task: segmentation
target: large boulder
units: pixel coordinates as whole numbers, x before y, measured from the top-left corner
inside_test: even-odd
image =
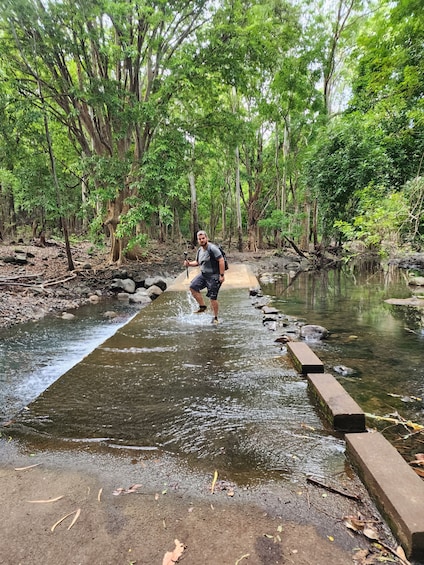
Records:
[[[152,285],[147,289],[147,293],[149,297],[153,300],[155,299],[163,293],[162,289],[158,286],[156,285]]]
[[[148,294],[148,290],[144,288],[141,287],[137,289],[135,293],[129,296],[129,302],[132,303],[143,304],[147,304],[151,302],[152,300],[151,296]]]
[[[162,290],[160,291],[165,291],[167,287],[167,284],[165,280],[161,277],[149,277],[145,279],[144,286],[147,289],[153,286],[160,287],[158,288]]]
[[[131,279],[127,278],[128,279],[114,279],[112,282],[110,289],[114,292],[121,292],[121,291],[125,292],[129,294],[133,294],[136,290],[136,286],[135,282]]]
[[[300,332],[300,337],[308,341],[318,341],[326,339],[329,335],[328,331],[324,326],[310,324],[306,324],[301,327]]]

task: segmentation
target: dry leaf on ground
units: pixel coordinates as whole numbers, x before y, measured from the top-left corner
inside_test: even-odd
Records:
[[[133,484],[135,485],[131,485],[128,489],[124,489],[123,487],[120,487],[113,491],[113,495],[117,496],[121,494],[125,494],[137,492],[138,489],[143,485],[139,484]]]
[[[163,564],[161,565],[174,565],[179,559],[182,555],[185,549],[185,547],[183,543],[182,543],[177,539],[174,540],[175,545],[175,549],[173,551],[169,552],[166,553],[163,559]]]

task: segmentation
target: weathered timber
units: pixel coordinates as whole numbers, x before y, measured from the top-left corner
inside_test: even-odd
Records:
[[[333,375],[324,373],[318,374],[307,374],[308,383],[311,391],[318,401],[321,410],[325,417],[336,431],[347,432],[362,432],[366,431],[366,427],[365,414],[359,406],[346,391]]]
[[[345,434],[348,455],[382,514],[388,523],[409,557],[422,559],[424,555],[424,482],[413,470],[394,447],[379,432],[361,433]]]
[[[324,373],[324,366],[322,362],[314,352],[309,347],[305,342],[287,342],[287,348],[288,352],[296,369],[302,374],[305,375],[308,373]]]

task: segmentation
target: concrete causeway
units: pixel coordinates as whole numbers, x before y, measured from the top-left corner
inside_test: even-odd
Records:
[[[233,289],[252,288],[258,288],[259,284],[257,279],[248,265],[241,263],[232,263],[229,269],[225,273],[225,277],[224,282],[221,287],[220,292]],[[191,280],[200,272],[199,268],[189,268],[187,273],[186,271],[178,276],[174,282],[168,287],[167,291],[181,291],[188,290]]]

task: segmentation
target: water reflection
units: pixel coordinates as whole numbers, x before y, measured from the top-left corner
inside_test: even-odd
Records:
[[[411,290],[407,287],[405,273],[393,266],[379,267],[374,264],[358,265],[353,264],[339,270],[316,273],[305,273],[290,282],[288,273],[264,286],[264,291],[273,297],[273,303],[284,313],[295,316],[309,323],[323,325],[331,332],[330,339],[313,346],[329,371],[336,375],[345,388],[366,412],[381,415],[397,412],[406,419],[424,424],[422,399],[424,395],[423,330],[423,311],[418,309],[391,305],[384,302],[387,298],[403,298],[411,296]],[[345,377],[335,374],[333,368],[340,363],[354,369],[355,376]],[[386,424],[384,432],[391,434]]]

